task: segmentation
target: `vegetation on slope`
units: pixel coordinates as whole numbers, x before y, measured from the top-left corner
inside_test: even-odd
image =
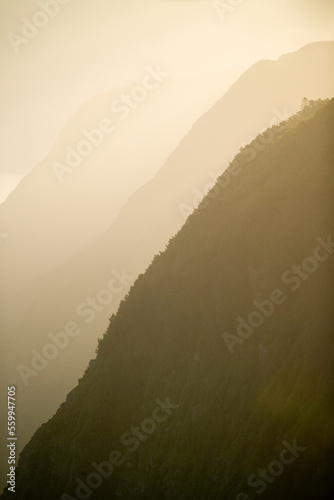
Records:
[[[267,498],[274,499],[326,499],[333,493],[331,480],[334,434],[331,383],[333,363],[333,304],[334,232],[332,208],[334,152],[334,100],[327,102],[304,103],[304,109],[282,127],[274,127],[259,136],[238,154],[228,169],[179,233],[171,240],[166,251],[157,256],[145,274],[140,276],[110,323],[109,329],[99,345],[97,358],[51,420],[40,428],[22,453],[19,465],[16,497],[21,500],[88,498],[103,500],[114,498],[187,500]],[[120,439],[133,426],[140,426],[152,416],[158,403],[167,399],[174,405],[164,421],[159,422],[152,433],[143,433],[134,452]],[[107,461],[112,450],[120,450],[120,463],[107,478],[100,476],[99,487],[93,487],[96,465]],[[277,465],[287,444],[298,448],[289,464]],[[242,336],[237,330],[243,321]],[[271,471],[264,477],[262,469]]]

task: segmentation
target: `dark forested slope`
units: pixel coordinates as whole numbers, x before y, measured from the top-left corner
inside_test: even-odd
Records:
[[[281,127],[269,129],[239,153],[227,171],[163,253],[157,256],[145,274],[140,276],[110,323],[109,329],[99,345],[97,358],[51,420],[40,427],[22,453],[17,472],[16,498],[21,499],[157,499],[189,500],[266,498],[275,499],[324,499],[330,497],[334,436],[332,394],[334,266],[333,184],[334,150],[334,103],[332,99],[312,117],[312,104],[306,104],[305,111]],[[10,492],[0,498],[14,498]]]

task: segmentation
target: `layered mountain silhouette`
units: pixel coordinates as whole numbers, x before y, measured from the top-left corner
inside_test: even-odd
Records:
[[[326,499],[333,493],[332,475],[334,434],[332,396],[333,343],[332,339],[334,284],[331,278],[334,268],[333,168],[334,154],[334,99],[326,102],[303,102],[303,110],[279,127],[274,125],[241,150],[182,229],[137,280],[111,320],[107,331],[99,345],[97,357],[51,419],[40,427],[22,453],[17,472],[16,498],[20,500],[91,498],[174,499],[262,498],[279,499]],[[9,491],[0,498],[11,498]]]
[[[196,119],[221,96],[221,83],[225,78],[219,73],[176,79],[157,64],[143,68],[143,80],[147,81],[148,90],[139,82],[113,89],[91,99],[81,107],[65,126],[48,156],[35,167],[0,206],[0,216],[1,232],[8,235],[1,249],[1,277],[5,286],[1,287],[0,298],[16,296],[18,301],[23,294],[31,295],[43,280],[43,273],[79,252],[108,229],[131,194],[144,182],[153,176]],[[152,143],[159,143],[159,147],[152,147]]]
[[[49,318],[44,318],[42,305],[37,305],[37,297],[40,293],[48,301],[52,301],[52,291],[47,285],[51,273],[58,272],[57,265],[66,261],[69,256],[77,255],[108,228],[112,225],[122,206],[137,187],[156,172],[196,119],[200,116],[221,96],[222,90],[234,76],[234,71],[227,75],[218,71],[213,73],[179,78],[175,78],[170,74],[154,85],[153,76],[149,81],[150,87],[154,86],[142,102],[129,101],[134,109],[121,104],[122,99],[128,99],[131,94],[142,99],[138,83],[113,89],[95,97],[82,106],[65,127],[48,156],[28,174],[0,207],[0,286],[1,336],[0,363],[5,384],[2,388],[4,397],[8,379],[14,380],[13,373],[29,351],[47,339]],[[107,120],[111,120],[116,129],[111,133],[104,133],[103,141],[71,171],[63,170],[61,165],[66,166],[67,151],[77,149],[80,141],[90,136],[92,141],[99,142],[97,128]],[[22,411],[24,422],[21,428],[22,444],[36,427],[36,422],[26,415],[30,395],[22,385]],[[49,397],[52,402],[52,377],[48,376],[48,382],[42,394],[50,412]],[[41,307],[41,315],[36,324],[26,316]],[[52,304],[52,314],[68,300],[63,295],[59,304]],[[161,71],[165,76],[164,68],[152,64],[151,69]],[[55,379],[55,398],[60,386],[60,381]],[[54,328],[58,328],[62,321],[62,313],[59,309],[59,319]],[[148,76],[147,69],[143,68],[143,77]],[[152,148],[152,142],[159,144]]]
[[[294,53],[283,56],[277,61],[263,61],[250,68],[229,90],[192,128],[152,180],[137,191],[125,205],[112,225],[114,213],[111,208],[110,228],[82,253],[73,250],[75,256],[57,267],[38,274],[33,267],[42,255],[33,255],[34,245],[30,245],[30,263],[24,258],[21,265],[30,272],[21,286],[18,280],[15,294],[2,302],[7,311],[5,322],[6,335],[3,365],[7,376],[20,390],[20,405],[19,422],[22,446],[42,422],[48,419],[82,374],[89,360],[93,358],[97,340],[107,328],[110,315],[117,310],[120,300],[125,296],[136,277],[146,269],[155,254],[163,250],[171,237],[181,228],[186,218],[194,209],[239,148],[262,130],[273,124],[277,124],[299,109],[303,97],[314,99],[332,96],[333,83],[329,78],[328,65],[334,54],[334,42],[323,42],[309,45]],[[97,216],[88,218],[90,207],[88,201],[84,218],[79,210],[68,218],[69,202],[64,210],[59,223],[66,221],[63,232],[53,235],[53,223],[40,208],[53,203],[44,192],[40,194],[45,197],[44,204],[39,203],[34,206],[33,215],[39,211],[49,231],[44,234],[48,245],[52,246],[56,238],[55,255],[64,242],[67,251],[66,236],[86,218],[92,227]],[[65,348],[58,347],[55,357],[41,361],[37,359],[47,345],[54,342],[50,336],[64,331],[67,324],[75,321],[81,333],[69,337]],[[115,274],[124,278],[117,281],[111,298],[104,293]],[[255,153],[261,153],[269,139],[261,136],[255,148]],[[8,260],[13,259],[6,272],[10,277],[10,270],[19,259],[18,255],[8,255]],[[104,201],[100,209],[104,222],[109,214]],[[105,183],[105,201],[111,184]],[[98,298],[95,308],[87,300]],[[67,178],[72,183],[77,172]],[[15,203],[9,199],[14,214]],[[39,225],[36,235],[43,231]],[[28,204],[29,189],[25,193]],[[22,248],[14,238],[17,248]],[[70,241],[76,242],[75,234]],[[54,205],[50,212],[56,213]]]

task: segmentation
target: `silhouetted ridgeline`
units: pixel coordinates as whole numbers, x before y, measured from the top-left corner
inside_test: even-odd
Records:
[[[183,228],[170,242],[166,251],[156,257],[146,273],[138,278],[100,343],[97,358],[51,420],[41,426],[22,453],[19,463],[16,498],[22,500],[86,498],[97,499],[193,500],[266,498],[271,499],[326,499],[333,493],[332,475],[334,434],[331,379],[333,364],[333,314],[334,226],[333,221],[334,103],[307,103],[303,112],[279,129],[268,130],[261,138],[267,139],[266,147],[259,137],[239,153],[229,168],[229,183],[225,173]],[[14,498],[8,492],[0,498]],[[313,107],[320,110],[311,118]]]
[[[107,329],[111,314],[116,312],[129,287],[123,282],[107,301],[100,298],[114,271],[126,274],[129,285],[148,268],[153,258],[183,226],[184,222],[238,151],[241,144],[246,144],[262,130],[287,118],[298,111],[304,95],[311,99],[332,97],[334,84],[328,69],[334,57],[334,41],[312,43],[277,59],[260,61],[248,68],[207,112],[200,117],[163,163],[158,161],[162,145],[167,146],[171,138],[154,125],[157,116],[163,117],[161,124],[179,112],[178,100],[159,97],[156,104],[169,101],[170,112],[160,114],[163,108],[146,106],[140,111],[143,122],[130,118],[88,158],[59,184],[52,168],[52,160],[61,161],[65,146],[77,145],[83,124],[90,130],[94,129],[119,92],[128,92],[129,88],[111,90],[91,100],[71,118],[48,157],[29,174],[0,207],[1,230],[11,235],[1,247],[0,272],[0,309],[6,311],[4,329],[6,349],[0,350],[0,363],[6,380],[15,385],[20,396],[20,411],[17,416],[20,437],[17,450],[21,451],[39,427],[52,416],[84,371],[96,347],[97,341]],[[35,352],[42,353],[50,341],[49,334],[63,333],[69,321],[76,322],[81,332],[66,345],[53,359],[42,360],[43,371],[35,371]],[[155,175],[132,194],[117,216],[125,192],[119,190],[120,174],[124,179],[124,189],[135,188],[129,172],[136,171],[140,179],[149,164],[154,165]],[[258,139],[244,154],[245,165],[274,140],[280,131],[276,128]],[[6,448],[0,448],[0,480],[5,481],[7,470]],[[91,309],[86,299],[93,294],[98,299],[97,312]],[[188,81],[193,97],[199,84],[197,77]],[[218,186],[218,194],[229,179],[222,178]],[[212,84],[217,85],[216,76],[212,75]],[[160,90],[168,92],[168,82]],[[5,415],[0,420],[6,429]],[[238,180],[231,175],[230,183]],[[102,226],[108,229],[102,236]]]

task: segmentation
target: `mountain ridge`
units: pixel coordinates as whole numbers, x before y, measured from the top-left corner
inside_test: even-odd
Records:
[[[17,296],[7,309],[9,315],[5,348],[11,354],[10,358],[3,352],[3,366],[8,378],[18,385],[21,393],[21,413],[20,422],[22,445],[39,425],[51,415],[80,376],[94,354],[97,340],[107,328],[110,315],[116,311],[120,300],[127,292],[127,287],[95,316],[94,322],[87,324],[82,317],[77,315],[77,308],[91,296],[97,296],[105,287],[110,278],[106,271],[124,272],[135,277],[148,267],[154,255],[164,249],[169,240],[183,225],[184,219],[179,206],[185,204],[193,210],[201,198],[237,152],[241,144],[271,123],[281,121],[272,110],[276,109],[283,119],[299,108],[302,97],[312,98],[312,93],[326,95],[333,86],[324,69],[323,59],[327,59],[329,51],[334,54],[334,43],[328,43],[318,66],[310,66],[311,58],[304,61],[304,70],[295,62],[296,70],[289,75],[289,71],[284,70],[281,78],[277,79],[277,70],[270,78],[266,72],[258,74],[250,86],[249,75],[239,89],[229,91],[209,113],[194,126],[154,179],[147,184],[125,205],[113,227],[88,249],[46,275],[32,288],[28,287],[26,292],[31,294],[31,301],[24,307]],[[81,334],[70,342],[62,353],[49,363],[43,373],[28,379],[28,386],[24,385],[12,360],[31,369],[32,347],[40,353],[49,341],[48,333],[61,332],[69,320],[76,320],[82,330]],[[194,203],[193,188],[200,192]],[[317,60],[318,47],[311,60]],[[290,54],[291,61],[295,61],[296,55]],[[264,144],[258,143],[256,153]],[[230,103],[232,94],[235,98],[235,102]]]
[[[242,170],[228,188],[208,200],[170,242],[166,251],[155,257],[145,274],[140,275],[127,297],[120,306],[99,346],[97,358],[50,421],[42,425],[21,455],[18,472],[18,500],[45,498],[70,498],[88,488],[90,498],[104,500],[113,496],[138,499],[151,498],[233,498],[246,489],[263,486],[264,498],[276,499],[297,497],[325,499],[333,490],[330,472],[333,461],[334,430],[330,418],[332,407],[329,400],[330,376],[333,363],[332,314],[330,305],[334,296],[333,284],[327,279],[333,268],[333,219],[332,208],[334,148],[333,144],[334,103],[333,99],[312,117],[285,130],[250,162],[242,150],[229,167],[231,173],[236,161]],[[157,398],[169,400],[177,407],[168,421],[150,435],[148,430],[144,444],[125,455],[129,468],[117,469],[93,487],[93,464],[104,463],[126,429],[150,416]],[[238,315],[250,322],[254,300],[267,305],[269,299],[277,308],[249,333],[241,337],[232,356],[223,337],[224,331],[238,336],[236,326]],[[285,467],[280,479],[274,477],[256,484],[249,478],[281,454],[282,446],[298,444],[300,451],[293,464]],[[319,260],[316,273],[306,265],[320,241],[328,256]],[[289,280],[295,265],[301,262],[304,272],[296,293]],[[275,290],[281,290],[280,299],[272,297]]]

